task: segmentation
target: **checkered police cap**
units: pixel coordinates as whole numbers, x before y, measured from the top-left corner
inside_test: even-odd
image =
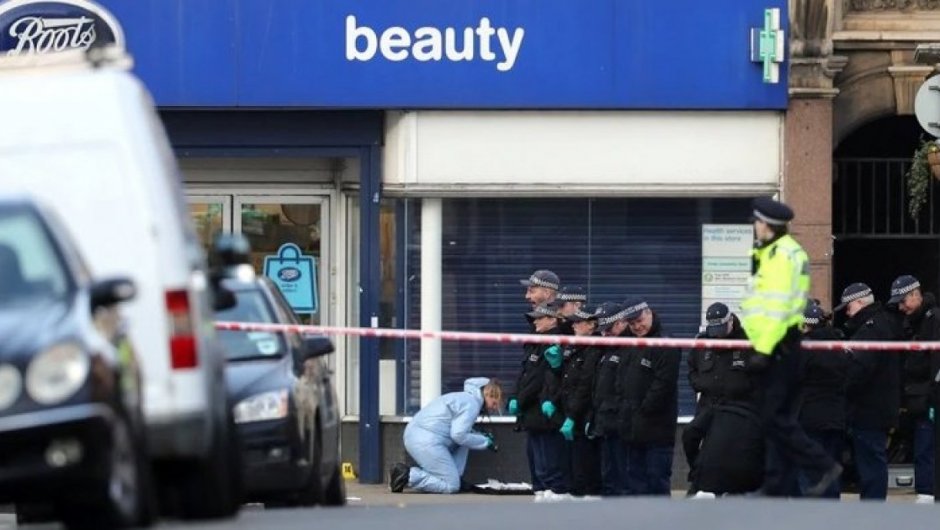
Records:
[[[853,301],[872,296],[872,291],[869,286],[863,283],[858,282],[852,284],[845,288],[841,296],[840,304],[834,308],[834,311],[839,311]]]
[[[584,289],[579,286],[564,286],[559,292],[556,299],[563,302],[574,301],[587,302],[587,296]]]
[[[920,282],[915,277],[908,275],[903,275],[894,280],[891,287],[891,297],[888,302],[890,304],[896,304],[901,302],[907,294],[921,287]]]
[[[528,279],[520,280],[521,285],[528,287],[532,286],[545,287],[557,291],[560,286],[560,281],[558,276],[550,270],[537,270]]]

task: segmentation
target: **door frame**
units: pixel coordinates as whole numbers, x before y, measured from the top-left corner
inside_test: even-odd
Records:
[[[333,281],[336,277],[337,263],[336,247],[338,222],[332,206],[336,204],[337,191],[333,188],[322,186],[286,186],[274,185],[262,187],[255,186],[191,185],[184,188],[187,203],[200,202],[223,202],[223,233],[234,233],[240,229],[241,219],[238,214],[238,205],[252,202],[260,204],[319,204],[321,208],[321,226],[321,239],[320,260],[318,273],[320,308],[320,325],[332,325],[343,308],[338,307]]]

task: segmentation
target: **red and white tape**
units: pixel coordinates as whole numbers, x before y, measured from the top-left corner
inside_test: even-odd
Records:
[[[636,347],[698,349],[710,348],[729,349],[750,347],[749,341],[742,340],[659,338],[641,338],[551,335],[446,331],[432,331],[374,328],[227,322],[220,321],[215,324],[217,329],[230,331],[291,333],[352,336],[382,338],[419,339],[439,339],[443,341],[499,343],[506,344],[520,344],[529,343],[596,346],[632,346]],[[837,350],[870,351],[929,351],[940,350],[940,342],[844,341],[805,341],[801,344],[805,349],[830,351]]]

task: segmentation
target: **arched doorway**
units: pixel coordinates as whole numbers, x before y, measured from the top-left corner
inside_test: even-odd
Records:
[[[878,300],[884,303],[889,296],[891,280],[902,274],[912,274],[919,278],[925,291],[936,293],[940,282],[940,185],[932,178],[928,190],[929,199],[916,220],[909,216],[906,174],[923,133],[915,118],[907,116],[892,116],[867,123],[845,138],[834,151],[832,228],[834,237],[833,276],[833,300],[838,300],[843,288],[853,282],[864,282],[872,288]],[[898,429],[892,432],[889,441],[889,487],[906,487],[913,476],[912,459],[913,422],[909,416],[902,413]],[[853,476],[849,471],[846,481],[851,482]],[[836,322],[841,323],[841,315],[837,315]]]
[[[893,116],[872,121],[858,129],[843,140],[834,152],[833,185],[833,235],[835,240],[833,267],[833,300],[837,300],[843,288],[853,282],[864,282],[871,286],[879,300],[887,300],[891,281],[900,274],[912,274],[919,278],[927,291],[936,293],[940,282],[940,186],[931,181],[928,200],[917,220],[909,216],[906,177],[912,156],[923,133],[915,118],[907,116]]]

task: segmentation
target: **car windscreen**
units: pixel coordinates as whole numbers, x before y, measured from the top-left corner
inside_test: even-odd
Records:
[[[73,287],[68,272],[51,236],[35,213],[30,209],[22,207],[0,207],[0,306],[12,306],[52,300],[60,300],[69,296]]]
[[[283,355],[286,349],[282,334],[256,331],[250,332],[220,330],[219,336],[226,351],[226,355],[229,360],[243,360],[270,357],[275,357]],[[261,292],[257,290],[235,290],[236,305],[228,309],[216,312],[216,320],[231,322],[262,323],[271,323],[275,322],[273,311]]]

